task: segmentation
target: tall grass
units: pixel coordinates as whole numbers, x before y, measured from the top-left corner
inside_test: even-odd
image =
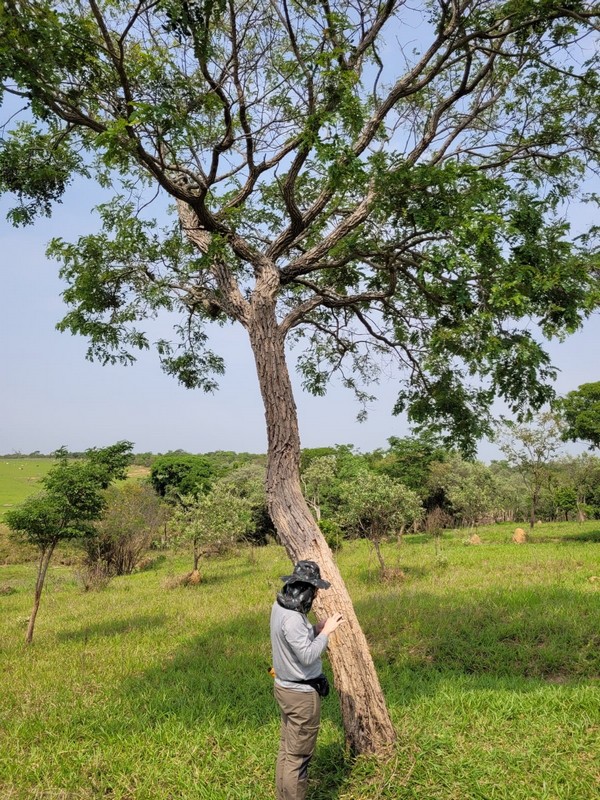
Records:
[[[479,530],[483,545],[467,547],[463,531],[443,535],[440,558],[430,538],[415,536],[386,547],[386,561],[402,570],[405,579],[381,584],[377,564],[365,541],[345,544],[337,557],[368,638],[398,734],[398,744],[390,760],[350,759],[345,750],[336,694],[325,700],[318,750],[311,771],[311,800],[390,798],[433,800],[593,800],[600,790],[600,593],[599,523],[539,526],[528,545],[512,545],[508,525]],[[205,581],[197,587],[166,589],[170,576],[187,572],[190,560],[172,557],[151,570],[115,580],[103,592],[83,594],[67,566],[52,567],[32,647],[22,644],[33,590],[34,571],[31,565],[0,566],[0,584],[13,590],[0,596],[0,799],[5,800],[175,800],[266,800],[273,797],[273,774],[279,723],[267,669],[270,662],[268,623],[270,604],[289,565],[280,547],[272,546],[205,563]]]

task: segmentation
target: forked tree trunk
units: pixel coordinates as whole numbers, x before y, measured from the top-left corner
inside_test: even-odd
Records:
[[[380,566],[380,571],[381,577],[384,577],[386,573],[386,568],[381,547],[380,542],[378,538],[374,538],[371,540]]]
[[[261,308],[255,303],[248,329],[265,410],[268,438],[267,494],[270,513],[280,539],[293,563],[301,559],[315,560],[320,566],[324,577],[331,582],[331,589],[318,593],[315,603],[316,616],[324,617],[340,611],[345,620],[332,637],[329,647],[329,656],[333,671],[335,686],[339,694],[347,743],[354,753],[383,753],[396,737],[366,640],[355,614],[351,600],[328,545],[315,522],[301,492],[299,473],[300,445],[296,408],[285,357],[284,337],[277,325],[272,301],[265,301]]]
[[[28,625],[26,636],[26,643],[30,644],[33,638],[34,627],[40,603],[41,597],[49,563],[55,547],[55,543],[53,543],[41,550],[35,589],[34,602]]]

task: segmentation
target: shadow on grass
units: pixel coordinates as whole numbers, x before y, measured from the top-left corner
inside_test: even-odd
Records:
[[[562,682],[594,678],[600,673],[600,606],[590,603],[590,595],[559,587],[536,587],[532,589],[493,589],[447,596],[422,593],[381,594],[357,606],[391,710],[398,712],[421,696],[434,694],[447,677],[473,676],[479,680],[472,685],[492,689],[508,685],[516,692],[536,691],[542,681]],[[102,734],[126,742],[160,741],[165,776],[173,769],[180,780],[186,779],[188,762],[194,764],[202,790],[197,795],[232,800],[265,800],[273,795],[273,777],[279,730],[279,715],[267,670],[270,663],[267,607],[250,612],[242,608],[238,618],[204,625],[201,632],[151,666],[140,664],[140,670],[113,686],[112,706],[119,709],[118,715],[102,713]],[[352,777],[353,763],[345,754],[338,699],[334,691],[323,705],[323,725],[309,774],[312,800],[337,800]]]
[[[600,604],[592,602],[589,594],[564,587],[537,587],[531,588],[484,591],[449,598],[423,593],[408,597],[379,594],[376,604],[357,605],[357,611],[363,623],[375,657],[391,675],[396,668],[415,670],[426,676],[445,671],[470,675],[500,678],[535,678],[556,683],[600,677]]]
[[[349,776],[351,769],[351,764],[341,744],[329,744],[325,746],[318,746],[310,768],[310,794],[311,800],[333,800],[339,796]]]
[[[164,625],[167,619],[166,615],[145,615],[124,619],[112,619],[102,622],[94,624],[89,624],[77,630],[61,632],[57,634],[57,639],[65,641],[85,641],[97,637],[107,637],[136,632],[141,630],[156,629]]]
[[[128,729],[148,730],[165,720],[174,720],[187,732],[193,747],[200,753],[198,765],[209,783],[219,771],[230,776],[231,785],[220,785],[218,797],[246,797],[253,787],[243,788],[244,772],[235,766],[240,758],[243,762],[257,758],[262,762],[263,778],[257,777],[260,787],[255,797],[272,797],[275,763],[279,739],[279,711],[273,695],[273,681],[267,671],[271,662],[267,611],[245,614],[235,620],[213,626],[201,635],[195,636],[162,662],[124,681],[118,688],[120,707],[128,707],[120,716],[129,720]],[[327,726],[327,742],[319,743],[310,768],[311,797],[315,800],[336,800],[352,766],[345,752],[339,705],[336,695],[332,693],[322,707],[322,724]],[[203,760],[210,749],[211,757],[203,767]]]
[[[561,537],[561,541],[566,542],[596,543],[600,543],[600,529],[595,531],[589,531],[568,535]]]

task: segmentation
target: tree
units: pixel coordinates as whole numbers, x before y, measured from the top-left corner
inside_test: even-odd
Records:
[[[276,532],[269,514],[265,486],[266,469],[263,464],[255,461],[250,461],[234,469],[222,477],[219,483],[230,489],[232,493],[246,501],[250,510],[251,522],[245,533],[245,538],[253,543],[266,544],[269,536],[274,536]]]
[[[573,487],[562,487],[559,487],[555,490],[553,499],[556,510],[565,514],[565,521],[568,521],[569,512],[574,512],[578,510],[577,493]]]
[[[590,449],[600,448],[600,382],[581,384],[577,390],[569,392],[559,403],[559,408],[565,421],[566,425],[563,435],[564,439],[574,441],[582,440],[588,442]]]
[[[597,254],[593,237],[573,241],[560,212],[562,200],[575,195],[587,171],[597,168],[599,55],[594,46],[598,4],[581,0],[428,0],[414,11],[400,0],[308,3],[182,0],[66,1],[3,0],[0,6],[0,75],[5,91],[17,99],[28,115],[11,117],[0,149],[0,187],[18,197],[10,219],[20,225],[49,212],[76,174],[93,177],[104,186],[121,182],[118,198],[98,208],[104,229],[70,244],[55,239],[48,252],[61,261],[68,312],[59,327],[89,337],[91,358],[128,363],[150,343],[143,322],[163,311],[179,316],[174,338],[156,343],[163,367],[187,386],[213,390],[224,363],[209,347],[207,325],[231,320],[244,327],[252,348],[265,409],[269,452],[267,490],[271,517],[291,559],[316,559],[335,589],[317,600],[319,614],[340,610],[347,621],[329,651],[349,745],[357,752],[382,751],[395,737],[364,636],[335,563],[302,496],[299,477],[300,440],[285,345],[298,340],[307,347],[297,360],[308,390],[322,395],[333,372],[364,402],[380,368],[397,364],[401,380],[395,412],[406,410],[412,422],[442,430],[467,449],[489,428],[489,406],[498,394],[518,413],[551,399],[554,370],[531,330],[533,319],[547,338],[574,332],[598,303]],[[175,203],[176,223],[161,227],[148,210],[152,196]]]
[[[423,509],[418,495],[407,487],[392,480],[388,476],[365,470],[356,480],[346,484],[342,495],[344,503],[341,515],[343,522],[368,539],[374,547],[380,566],[382,577],[387,571],[381,548],[381,543],[393,532],[401,534],[407,525],[422,518]]]
[[[209,489],[213,473],[209,461],[205,457],[186,454],[166,454],[155,459],[151,467],[150,480],[156,492],[162,497],[168,497],[174,495],[190,495],[195,496]]]
[[[431,465],[429,483],[430,489],[437,490],[442,489],[446,498],[452,506],[453,513],[461,519],[462,523],[471,526],[475,526],[481,517],[493,511],[496,497],[495,485],[492,472],[486,465],[480,462],[467,461],[457,454],[453,454],[444,462],[436,462]]]
[[[549,461],[560,451],[562,439],[562,426],[560,418],[554,412],[543,412],[530,424],[518,424],[511,420],[503,420],[498,426],[497,438],[498,444],[508,461],[522,473],[528,485],[530,496],[530,528],[535,525],[540,495],[544,482],[549,476]]]
[[[27,499],[23,504],[6,512],[5,521],[9,528],[37,547],[39,552],[39,559],[33,606],[26,635],[26,643],[31,643],[47,570],[56,545],[62,541],[83,537],[91,533],[93,522],[101,517],[106,504],[105,489],[115,480],[125,478],[125,469],[130,460],[132,446],[130,442],[123,441],[102,449],[89,449],[82,461],[69,462],[65,449],[57,450],[57,462],[42,480],[44,491]]]
[[[431,465],[435,462],[444,462],[449,456],[448,450],[444,448],[438,437],[432,431],[425,431],[421,435],[401,438],[393,436],[388,439],[389,450],[373,454],[373,467],[421,495],[426,508],[431,508],[439,505],[442,499],[436,491],[432,494],[429,482],[429,473]]]
[[[583,521],[587,515],[593,515],[597,517],[600,504],[600,459],[585,452],[575,457],[571,456],[563,457],[557,464],[563,476],[563,481],[566,487],[574,489],[577,495],[577,512],[579,522]]]
[[[179,506],[174,515],[173,522],[185,540],[191,542],[193,554],[193,569],[189,576],[190,581],[195,583],[200,581],[199,564],[204,548],[209,545],[221,548],[230,546],[236,539],[244,534],[252,522],[252,509],[248,499],[240,497],[226,482],[218,481],[207,494],[181,498]]]
[[[324,489],[333,482],[336,472],[336,455],[324,455],[312,459],[306,469],[301,472],[301,479],[304,491],[304,496],[309,506],[312,510],[318,524],[321,519],[321,511],[322,497]]]
[[[524,519],[528,516],[530,508],[527,497],[528,489],[521,472],[506,461],[492,461],[489,468],[493,479],[494,487],[494,512],[497,520],[511,522]]]

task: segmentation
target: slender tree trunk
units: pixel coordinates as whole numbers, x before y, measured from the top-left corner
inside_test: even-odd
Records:
[[[380,566],[380,573],[382,578],[384,577],[386,572],[386,568],[381,548],[380,543],[378,538],[374,538],[371,540]]]
[[[350,597],[327,544],[313,518],[301,492],[299,473],[300,445],[296,408],[285,357],[284,337],[277,324],[273,300],[260,301],[255,295],[253,302],[253,312],[247,324],[265,410],[268,440],[267,493],[270,513],[280,538],[291,560],[310,559],[318,563],[331,588],[318,594],[314,604],[318,617],[328,616],[335,611],[342,612],[345,621],[331,638],[329,655],[334,675],[335,686],[339,694],[347,743],[354,753],[382,753],[395,739],[395,733],[365,637],[357,620]]]
[[[530,522],[530,527],[532,530],[535,526],[537,510],[538,500],[538,490],[537,486],[533,489],[531,505]]]
[[[34,602],[28,625],[26,636],[26,643],[30,644],[33,638],[34,627],[39,607],[48,566],[56,544],[55,542],[41,550],[35,589]]]

